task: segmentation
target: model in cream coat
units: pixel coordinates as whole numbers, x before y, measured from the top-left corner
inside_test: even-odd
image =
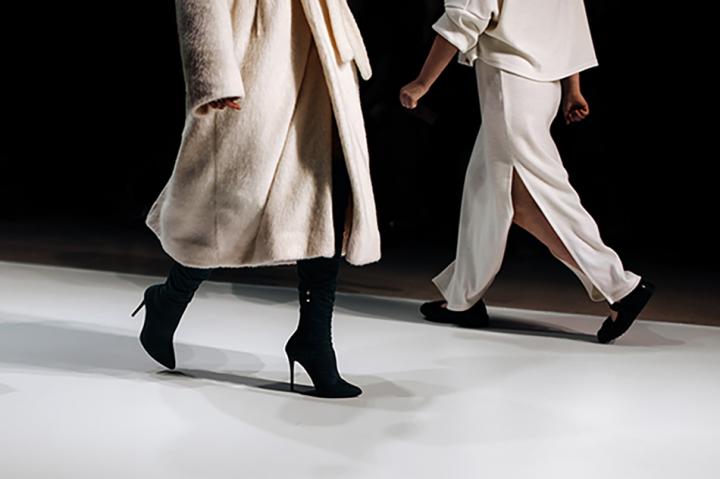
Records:
[[[513,221],[540,239],[556,257],[575,273],[593,301],[607,301],[613,310],[598,337],[603,343],[611,340],[626,331],[652,293],[652,285],[624,267],[618,255],[602,241],[596,223],[584,208],[570,182],[550,132],[550,127],[562,103],[566,123],[580,121],[589,114],[589,108],[579,89],[579,71],[598,65],[582,0],[445,0],[445,14],[432,26],[438,34],[427,61],[418,79],[403,88],[400,101],[408,108],[413,108],[456,53],[460,62],[475,68],[483,122],[468,166],[463,190],[456,258],[432,280],[446,300],[424,303],[422,310],[428,319],[449,322],[487,324],[487,313],[482,299],[500,268],[510,227]]]
[[[346,0],[176,0],[176,6],[180,43],[186,83],[187,114],[180,147],[172,174],[148,213],[145,224],[156,234],[166,252],[183,265],[202,268],[293,264],[299,259],[334,256],[334,244],[330,188],[331,124],[334,113],[350,178],[352,198],[342,251],[349,263],[362,266],[380,259],[380,239],[369,167],[369,157],[359,96],[357,68],[365,80],[372,75],[364,44]],[[209,103],[226,98],[237,98],[241,108],[211,109]]]
[[[363,390],[339,377],[332,340],[331,323],[339,267],[343,255],[350,264],[363,265],[380,259],[380,246],[356,67],[364,78],[370,78],[371,70],[360,33],[345,0],[176,0],[177,23],[186,85],[186,120],[179,153],[171,176],[145,220],[174,261],[165,282],[148,286],[134,316],[144,304],[146,311],[139,341],[151,357],[167,368],[175,368],[173,336],[194,293],[215,268],[297,263],[299,312],[299,325],[284,347],[290,366],[290,389],[294,389],[294,364],[300,362],[313,381],[315,395],[338,398],[358,396]]]

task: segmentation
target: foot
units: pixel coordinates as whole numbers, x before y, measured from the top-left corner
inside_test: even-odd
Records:
[[[155,284],[148,287],[144,294],[145,317],[139,338],[141,344],[145,351],[156,361],[168,369],[174,369],[176,366],[173,342],[173,337],[187,304],[175,303],[171,301],[162,301],[160,297],[165,284]]]
[[[654,292],[655,286],[643,278],[634,290],[619,301],[611,305],[612,312],[606,319],[602,326],[597,333],[598,342],[603,343],[609,343],[624,334],[631,326],[641,311],[650,299]]]
[[[489,319],[486,307],[483,301],[479,299],[470,309],[463,311],[454,311],[447,309],[447,301],[440,300],[423,303],[420,308],[420,311],[427,320],[433,322],[449,324],[455,324],[464,327],[488,327]]]
[[[341,377],[337,367],[337,361],[335,352],[331,342],[305,341],[296,333],[291,336],[286,345],[285,350],[290,364],[291,382],[291,390],[294,391],[294,362],[301,364],[311,378],[314,388],[308,395],[326,398],[349,398],[358,396],[362,393],[362,389],[350,383]]]

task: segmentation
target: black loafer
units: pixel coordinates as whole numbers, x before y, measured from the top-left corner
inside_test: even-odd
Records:
[[[480,299],[472,307],[464,311],[451,311],[441,305],[447,301],[439,300],[423,303],[420,308],[420,311],[427,320],[432,322],[450,324],[455,324],[464,327],[487,327],[489,323],[489,318],[485,303]]]
[[[606,319],[597,333],[597,339],[599,343],[609,343],[623,334],[628,330],[641,311],[650,299],[655,290],[655,285],[642,278],[637,287],[630,293],[617,302],[610,305],[611,309],[618,312],[616,319],[614,322],[611,316]]]

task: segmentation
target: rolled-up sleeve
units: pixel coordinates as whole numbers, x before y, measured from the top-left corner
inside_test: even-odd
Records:
[[[176,15],[186,88],[186,109],[195,116],[203,116],[209,113],[207,104],[212,101],[230,97],[244,98],[245,92],[239,63],[235,55],[231,17],[228,5],[225,0],[176,0]]]
[[[477,45],[480,36],[487,28],[491,20],[492,10],[488,5],[475,1],[451,1],[445,1],[445,12],[432,27],[436,32],[459,50],[462,63],[470,63],[474,58],[473,51]]]

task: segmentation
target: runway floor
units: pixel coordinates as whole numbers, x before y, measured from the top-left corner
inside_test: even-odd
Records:
[[[319,399],[289,392],[289,371],[282,347],[298,321],[295,289],[207,281],[188,308],[176,337],[178,370],[166,372],[145,354],[136,338],[145,310],[130,318],[146,286],[165,278],[0,261],[0,477],[4,479],[37,478],[283,478],[605,478],[716,478],[720,469],[720,328],[641,321],[613,345],[598,345],[593,338],[604,317],[491,307],[492,327],[480,331],[426,323],[417,312],[420,301],[338,293],[334,336],[341,372],[365,391],[359,398],[338,400]],[[310,384],[302,368],[296,368],[296,382]]]

